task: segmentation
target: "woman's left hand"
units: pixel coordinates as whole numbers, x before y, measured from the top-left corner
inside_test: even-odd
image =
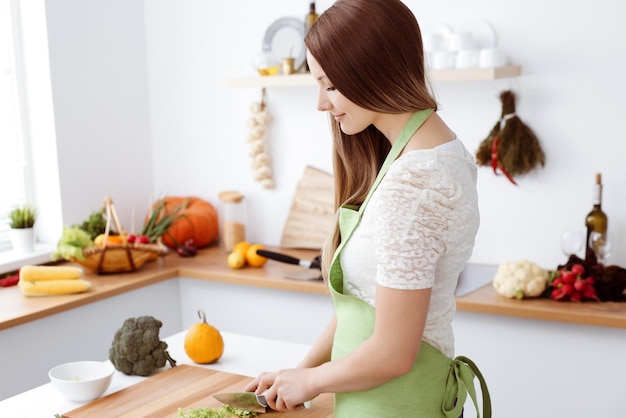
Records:
[[[268,406],[275,411],[292,411],[304,408],[304,402],[308,401],[319,394],[314,392],[310,383],[312,369],[287,369],[275,372],[263,373],[256,378],[246,386],[245,391],[253,391],[258,395],[264,394]]]

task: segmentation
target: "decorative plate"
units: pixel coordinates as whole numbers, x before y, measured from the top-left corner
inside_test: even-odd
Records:
[[[262,48],[263,52],[271,52],[279,61],[290,56],[294,58],[294,68],[297,70],[301,68],[304,63],[306,55],[306,49],[304,44],[305,28],[304,20],[293,17],[282,17],[273,22],[267,29],[263,39]]]

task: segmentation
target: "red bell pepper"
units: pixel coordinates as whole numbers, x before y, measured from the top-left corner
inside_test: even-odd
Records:
[[[0,279],[0,287],[7,287],[15,285],[19,282],[19,273],[15,273]]]

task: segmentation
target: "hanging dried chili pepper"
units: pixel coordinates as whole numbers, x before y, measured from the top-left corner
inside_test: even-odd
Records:
[[[500,93],[500,99],[502,103],[502,110],[501,117],[494,126],[486,139],[482,141],[476,154],[477,163],[481,166],[491,166],[496,176],[500,170],[512,184],[517,184],[513,179],[531,171],[539,165],[545,166],[545,155],[535,134],[515,113],[515,95],[510,89]]]

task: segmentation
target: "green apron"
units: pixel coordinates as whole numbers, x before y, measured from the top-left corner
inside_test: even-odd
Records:
[[[419,354],[410,372],[377,387],[365,391],[341,393],[335,394],[334,418],[400,418],[409,417],[432,418],[457,418],[462,415],[463,407],[469,392],[477,411],[479,411],[473,379],[478,376],[481,386],[483,398],[483,412],[485,418],[491,418],[491,404],[488,390],[483,378],[473,361],[461,356],[451,359],[426,342],[422,342]],[[340,263],[340,253],[361,219],[361,215],[371,196],[390,166],[404,148],[410,138],[428,117],[432,112],[432,108],[414,113],[393,145],[367,197],[360,207],[346,205],[340,208],[339,223],[341,242],[334,255],[329,274],[329,288],[334,302],[337,319],[337,326],[332,349],[332,359],[339,359],[353,351],[373,334],[375,322],[375,309],[366,302],[355,297],[343,294],[343,275]],[[384,361],[384,359],[374,359],[371,361]]]

